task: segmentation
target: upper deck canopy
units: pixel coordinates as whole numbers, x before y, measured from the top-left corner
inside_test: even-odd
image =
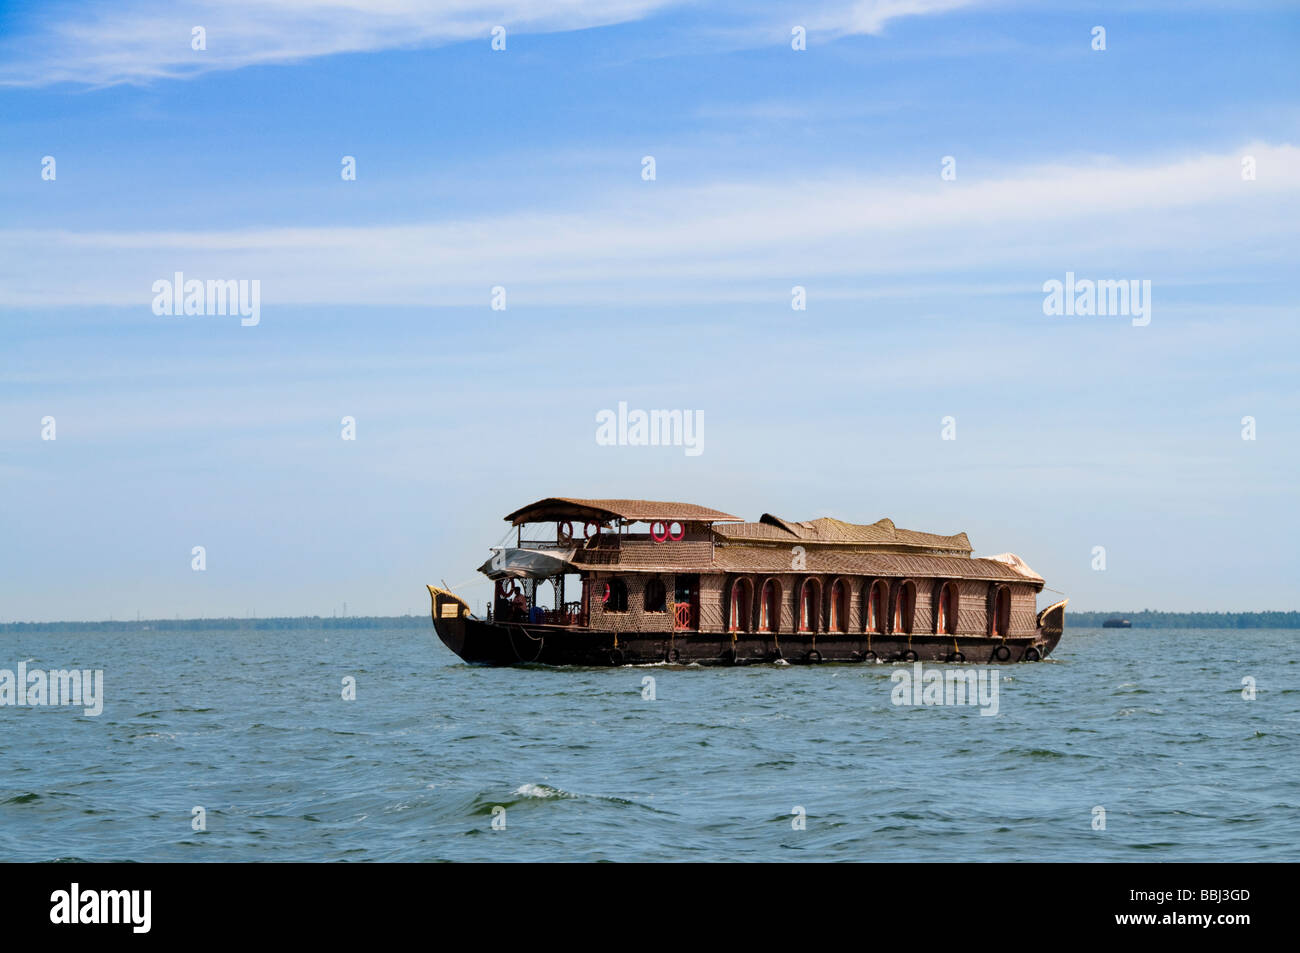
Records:
[[[709,508],[687,503],[625,499],[546,498],[508,514],[505,519],[515,525],[533,522],[545,522],[561,520],[574,520],[604,522],[615,519],[638,522],[656,521],[743,522],[740,518]]]

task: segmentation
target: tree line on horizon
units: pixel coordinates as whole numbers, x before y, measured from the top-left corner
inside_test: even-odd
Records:
[[[1134,628],[1208,628],[1231,629],[1289,629],[1300,628],[1300,611],[1226,612],[1168,612],[1149,609],[1134,613],[1100,612],[1066,612],[1066,624],[1081,627],[1100,627],[1106,621],[1112,619],[1128,619]]]
[[[431,626],[429,615],[384,616],[229,618],[40,622],[20,622],[0,623],[0,632],[116,632],[165,631],[182,632],[205,631],[236,631],[417,629]],[[1300,629],[1300,611],[1230,612],[1167,612],[1155,610],[1144,610],[1134,613],[1102,612],[1066,612],[1066,627],[1099,627],[1109,619],[1128,619],[1134,628]]]

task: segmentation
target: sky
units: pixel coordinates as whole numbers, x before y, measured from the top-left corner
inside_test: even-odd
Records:
[[[970,537],[977,555],[1016,552],[1077,610],[1297,610],[1300,185],[1300,10],[1288,3],[1032,3],[947,0],[702,4],[634,0],[481,2],[0,2],[0,621],[299,615],[427,613],[426,583],[448,582],[477,606],[491,589],[474,570],[507,532],[504,514],[546,495],[694,501],[751,519],[832,517]],[[684,410],[702,422],[700,449],[598,443],[597,415],[619,407]],[[158,314],[156,284],[183,279],[258,282],[256,324],[236,314]],[[1067,277],[1148,287],[1146,314],[1045,314],[1046,284]]]

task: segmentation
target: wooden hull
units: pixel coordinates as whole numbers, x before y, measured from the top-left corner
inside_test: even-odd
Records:
[[[435,631],[447,647],[467,662],[492,665],[542,664],[547,665],[608,666],[670,663],[712,665],[764,664],[783,660],[792,664],[879,661],[919,661],[1003,664],[1046,659],[1062,637],[1065,601],[1039,612],[1035,634],[1003,638],[967,635],[901,634],[896,635],[781,633],[714,634],[694,632],[658,633],[618,633],[582,628],[484,621],[470,615],[467,604],[449,592],[430,586]]]

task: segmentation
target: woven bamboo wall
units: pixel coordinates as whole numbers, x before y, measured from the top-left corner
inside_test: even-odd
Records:
[[[598,596],[591,601],[589,623],[592,628],[621,632],[668,632],[673,630],[675,578],[673,573],[603,572],[592,573],[593,592],[601,592],[604,584],[617,575],[628,588],[628,611],[608,613]],[[822,581],[821,613],[816,627],[819,633],[829,633],[831,588],[835,578],[843,578],[849,587],[849,634],[862,633],[871,578],[811,575],[803,572],[769,575],[743,575],[752,582],[749,615],[752,629],[757,627],[762,587],[768,577],[779,583],[779,633],[793,633],[797,625],[799,588],[805,579],[816,578]],[[983,636],[990,633],[990,617],[999,584],[975,580],[958,580],[957,636]],[[728,616],[731,584],[740,574],[704,573],[699,576],[700,598],[699,632],[725,633]],[[1030,583],[1010,583],[1011,599],[1010,635],[1032,634],[1036,623],[1036,590]],[[912,632],[918,634],[934,633],[937,590],[947,580],[920,578],[911,580],[917,586]],[[651,579],[659,578],[666,588],[666,612],[645,612],[644,603],[645,590]],[[891,627],[900,580],[887,580],[888,594],[884,608],[887,627]]]

